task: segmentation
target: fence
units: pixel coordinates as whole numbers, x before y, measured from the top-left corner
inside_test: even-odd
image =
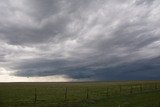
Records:
[[[68,102],[72,102],[77,101],[75,97],[74,99],[73,96],[76,94],[81,94],[84,96],[80,98],[77,97],[78,100],[79,98],[79,101],[84,100],[94,100],[103,98],[107,98],[109,99],[115,97],[120,97],[132,95],[139,94],[147,93],[158,92],[160,91],[160,84],[156,83],[155,84],[151,83],[153,84],[142,84],[126,85],[113,85],[106,87],[104,88],[106,89],[99,90],[91,88],[87,88],[83,89],[84,91],[81,90],[81,92],[73,93],[69,90],[70,89],[66,87],[64,90],[64,94],[63,97],[64,95],[63,101],[61,98],[61,101]],[[39,101],[38,100],[37,96],[37,92],[35,92],[35,102]],[[123,104],[121,105],[120,106],[120,107],[126,105],[128,104]],[[36,87],[35,90],[37,90]],[[159,104],[158,102],[157,104]],[[154,105],[153,103],[152,105]],[[82,92],[84,93],[81,93]]]
[[[34,88],[33,87],[33,86],[21,89],[17,88],[17,87],[13,89],[6,92],[6,89],[5,92],[6,93],[0,93],[0,98],[1,96],[0,103],[1,104],[7,103],[5,101],[5,98],[10,100],[10,102],[21,102],[25,103],[32,102],[35,104],[44,103],[48,103],[63,104],[79,102],[84,101],[97,101],[104,98],[109,100],[110,99],[116,97],[124,97],[128,98],[128,96],[133,95],[147,93],[151,93],[155,92],[156,93],[160,91],[160,83],[136,83],[137,84],[133,84],[105,85],[83,85],[83,87],[78,85],[70,85],[58,86],[58,85],[54,87],[50,86],[50,85],[46,87],[47,86],[38,86]],[[125,102],[121,104],[120,103],[119,107],[131,107]],[[155,104],[150,104],[152,105],[156,105],[152,107],[158,107],[160,103],[155,102]],[[141,104],[142,107],[145,107],[144,104]],[[4,91],[4,90],[0,90],[0,91]],[[7,98],[7,94],[8,94],[8,98]],[[13,92],[12,94],[10,93]]]

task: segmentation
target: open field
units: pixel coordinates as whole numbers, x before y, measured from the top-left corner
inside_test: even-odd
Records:
[[[126,81],[122,82],[98,82],[66,83],[0,83],[0,107],[35,107],[33,106],[40,107],[160,107],[160,81]]]

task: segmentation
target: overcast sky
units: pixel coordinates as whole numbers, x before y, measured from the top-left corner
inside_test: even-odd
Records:
[[[160,0],[0,0],[0,82],[19,81],[79,81],[102,80],[128,80],[132,79],[136,80],[151,79],[160,79]]]

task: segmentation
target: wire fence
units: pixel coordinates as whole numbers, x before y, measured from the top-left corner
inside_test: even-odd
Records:
[[[20,88],[15,88],[8,91],[5,91],[5,93],[3,93],[4,90],[0,89],[0,105],[5,105],[5,103],[12,103],[12,102],[17,103],[23,103],[24,105],[27,103],[33,103],[36,105],[48,103],[48,104],[51,103],[57,105],[67,106],[71,104],[71,103],[75,103],[78,104],[84,101],[86,102],[95,101],[95,103],[99,100],[104,99],[122,98],[129,98],[129,96],[134,95],[138,95],[148,93],[159,93],[160,91],[160,83],[153,83],[147,84],[149,83],[144,84],[140,83],[141,84],[126,84],[101,86],[102,87],[96,86],[90,86],[86,85],[85,87],[77,86],[76,87],[68,86],[67,85],[63,87],[38,87],[32,88],[34,87],[19,89]],[[160,107],[160,100],[155,101],[151,101],[152,99],[149,100],[152,102],[143,103],[138,105],[131,104],[126,101],[123,102],[119,104],[117,104],[117,107]],[[94,102],[90,102],[93,103],[94,103]]]
[[[78,101],[80,102],[85,100],[86,101],[96,100],[105,98],[110,99],[116,97],[114,98],[121,97],[126,97],[126,98],[130,96],[130,95],[143,94],[147,93],[151,93],[155,92],[156,93],[160,92],[160,84],[156,83],[155,84],[151,83],[153,84],[143,84],[125,85],[113,85],[103,88],[99,89],[91,88],[91,87],[79,90],[73,91],[72,93],[72,89],[68,87],[67,89],[67,86],[64,90],[64,95],[62,95],[61,97],[61,101],[65,104],[72,102],[73,103]],[[151,101],[151,104],[150,102],[146,104],[139,104],[140,107],[149,107],[147,106],[154,107],[160,107],[160,100],[157,102]],[[120,107],[137,107],[137,105],[135,106],[132,104],[125,102],[122,103],[117,106]],[[35,103],[42,100],[38,100],[36,92],[35,93]],[[37,90],[36,87],[35,90]],[[64,99],[63,97],[64,96]]]

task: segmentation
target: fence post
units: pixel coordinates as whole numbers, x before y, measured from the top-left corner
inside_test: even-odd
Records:
[[[134,93],[133,92],[133,87],[131,85],[130,90],[130,94]]]
[[[140,93],[142,93],[143,87],[142,89],[142,84],[140,84]]]
[[[122,86],[121,85],[119,86],[120,96],[122,93]]]
[[[157,83],[155,83],[155,92],[157,89]]]
[[[66,87],[65,92],[65,97],[64,95],[65,99],[64,97],[65,101],[67,101],[67,97],[68,89]]]
[[[87,87],[86,92],[86,99],[89,99],[89,89]]]
[[[107,96],[109,96],[109,87],[107,87]]]
[[[35,99],[34,100],[36,104],[37,101],[37,89],[35,87]]]

